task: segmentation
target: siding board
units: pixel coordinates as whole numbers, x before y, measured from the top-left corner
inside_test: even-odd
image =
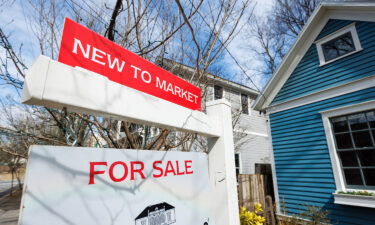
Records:
[[[347,105],[355,104],[371,100],[375,100],[375,87],[320,101],[280,112],[274,113],[270,115],[270,120],[277,178],[280,200],[284,199],[286,211],[290,214],[294,214],[303,211],[306,205],[314,205],[330,211],[330,218],[340,224],[375,224],[375,218],[370,216],[375,214],[375,209],[360,207],[356,207],[334,204],[332,195],[336,190],[334,178],[321,116],[319,112]]]
[[[308,51],[275,98],[271,104],[276,104],[289,100],[330,87],[349,82],[361,78],[367,77],[375,74],[375,60],[371,60],[375,57],[375,35],[371,35],[375,28],[375,23],[369,22],[356,22],[356,26],[361,44],[364,50],[355,54],[348,56],[336,61],[320,67],[315,44],[310,47]],[[353,22],[354,21],[330,20],[323,29],[323,30],[319,37],[322,37],[339,29]]]

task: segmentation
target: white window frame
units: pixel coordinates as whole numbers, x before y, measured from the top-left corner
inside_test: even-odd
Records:
[[[340,160],[337,151],[334,138],[332,126],[329,118],[355,113],[363,112],[375,109],[375,100],[357,104],[341,107],[325,111],[320,112],[322,119],[331,161],[336,187],[336,193],[333,193],[335,199],[335,203],[349,205],[353,205],[367,207],[375,208],[375,197],[371,196],[356,196],[352,195],[338,194],[339,191],[361,191],[357,189],[346,188],[344,177],[340,164]],[[366,191],[375,193],[375,190],[364,190]]]
[[[335,32],[320,39],[316,41],[315,42],[317,49],[318,54],[320,63],[320,66],[322,66],[330,63],[345,57],[356,53],[362,50],[363,50],[356,30],[355,23],[353,23],[340,29]],[[325,60],[323,52],[322,45],[346,33],[350,32],[353,39],[355,49],[354,51],[341,56],[328,61]]]

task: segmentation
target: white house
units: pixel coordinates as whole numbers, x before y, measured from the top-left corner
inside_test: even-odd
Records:
[[[224,79],[220,77],[211,74],[207,74],[207,80],[203,86],[201,87],[206,89],[202,91],[203,95],[202,102],[202,108],[204,111],[205,103],[212,100],[225,98],[227,100],[231,103],[232,107],[236,158],[237,174],[254,174],[256,173],[271,174],[270,157],[270,146],[268,138],[266,117],[250,107],[260,93],[253,89],[238,83]],[[167,59],[157,61],[159,65],[169,70],[173,73],[181,77],[186,79],[188,75],[195,71],[190,67],[177,63]]]

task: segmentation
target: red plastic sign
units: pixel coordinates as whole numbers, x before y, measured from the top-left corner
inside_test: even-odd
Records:
[[[75,67],[81,67],[105,76],[112,81],[182,106],[195,110],[201,110],[201,90],[197,87],[163,69],[135,54],[129,51],[83,26],[67,18],[66,17],[64,26],[61,44],[58,61],[65,64]]]

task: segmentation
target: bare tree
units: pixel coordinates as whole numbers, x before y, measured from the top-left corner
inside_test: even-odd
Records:
[[[205,94],[206,80],[205,76],[212,66],[217,65],[224,50],[238,33],[240,21],[248,19],[251,15],[246,13],[252,0],[241,1],[237,0],[206,1],[200,0],[172,1],[154,0],[118,0],[111,4],[98,5],[94,0],[80,1],[73,0],[61,1],[29,0],[24,6],[29,25],[38,42],[40,53],[56,59],[58,54],[63,18],[67,16],[124,47],[151,61],[166,58],[188,64],[194,68],[193,72],[189,74],[188,80],[200,86]],[[161,149],[166,150],[179,147],[183,150],[188,151],[194,148],[204,150],[204,140],[195,134],[184,133],[111,119],[76,113],[69,112],[65,109],[60,110],[43,107],[29,107],[23,106],[23,113],[28,116],[21,118],[14,118],[8,117],[7,121],[16,121],[0,128],[0,134],[11,143],[16,138],[26,137],[22,149],[27,149],[31,143],[44,143],[56,145],[87,146],[96,146],[116,148],[149,149]],[[18,51],[11,44],[12,36],[7,35],[4,29],[0,27],[0,45],[5,52],[0,69],[0,80],[12,87],[19,93],[22,88],[26,70],[28,66],[22,58],[22,51]],[[24,151],[19,157],[27,157]]]
[[[320,0],[279,0],[274,2],[274,5],[271,11],[266,18],[261,18],[259,17],[249,23],[250,28],[249,36],[254,37],[257,41],[257,45],[251,47],[260,58],[263,63],[263,65],[260,72],[267,77],[271,76],[276,70],[281,61],[293,43],[311,15],[320,2]]]

